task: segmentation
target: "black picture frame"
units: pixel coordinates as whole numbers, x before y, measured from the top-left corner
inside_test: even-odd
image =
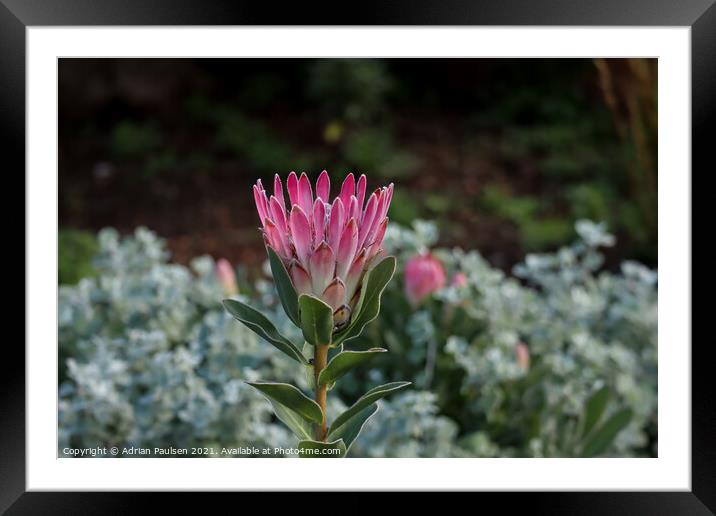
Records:
[[[253,2],[241,1],[160,0],[151,2],[135,0],[0,0],[0,126],[6,186],[11,174],[25,169],[25,30],[30,26],[99,25],[424,25],[680,26],[691,28],[692,117],[692,170],[714,171],[707,158],[712,143],[707,127],[713,121],[716,101],[716,0],[606,0],[594,1],[552,0],[506,0],[485,2],[413,0],[409,1],[362,2],[349,8],[346,4]],[[706,358],[713,339],[695,340],[692,349],[692,488],[691,492],[547,493],[476,493],[507,510],[525,507],[532,513],[567,514],[716,514],[716,406],[711,399],[714,388],[713,362]],[[169,512],[172,504],[187,509],[187,496],[176,493],[155,494],[97,493],[25,493],[25,354],[18,339],[5,338],[0,379],[0,510],[8,510],[7,514],[91,514],[140,512],[161,496],[162,509]],[[9,209],[3,205],[8,220]],[[266,498],[251,500],[260,503]]]

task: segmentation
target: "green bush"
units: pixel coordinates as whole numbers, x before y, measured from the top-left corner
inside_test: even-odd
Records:
[[[367,59],[317,59],[309,66],[306,90],[308,97],[322,106],[330,116],[340,117],[352,122],[366,122],[378,115],[385,107],[385,97],[393,86],[394,81],[389,74],[385,63],[381,60]]]
[[[488,212],[498,215],[516,225],[522,242],[527,250],[541,250],[567,240],[571,232],[571,224],[567,219],[543,213],[543,207],[537,198],[533,196],[519,196],[511,195],[499,186],[487,185],[483,192],[481,201]]]
[[[97,251],[97,243],[94,235],[88,232],[77,230],[61,229],[58,234],[58,280],[59,284],[76,284],[81,278],[94,276],[95,272],[91,262],[93,257]]]
[[[349,163],[349,168],[361,171],[369,170],[383,177],[395,180],[412,174],[417,168],[419,164],[419,159],[409,151],[399,149],[393,140],[391,132],[386,128],[379,129],[372,128],[356,130],[347,135],[342,149],[344,158]]]

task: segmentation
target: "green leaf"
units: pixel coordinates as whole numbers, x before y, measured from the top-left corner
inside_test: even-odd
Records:
[[[348,409],[336,418],[329,430],[329,436],[334,430],[336,431],[351,418],[376,401],[388,395],[401,390],[409,386],[412,382],[393,382],[373,388],[366,393]]]
[[[335,347],[333,347],[329,348],[328,354],[328,358],[329,362],[336,356],[344,351],[344,347],[342,344]]]
[[[290,319],[296,326],[300,326],[298,298],[297,293],[286,269],[281,259],[272,248],[267,246],[269,261],[276,288],[284,310]]]
[[[323,420],[323,413],[319,405],[296,387],[290,384],[271,382],[245,382],[260,391],[270,399],[282,405],[295,412],[306,421],[318,424],[322,424]]]
[[[308,362],[298,348],[278,331],[272,322],[260,312],[242,302],[232,299],[225,299],[223,302],[224,306],[231,315],[288,356],[300,363],[307,364]]]
[[[345,351],[335,356],[320,373],[318,380],[319,385],[330,384],[334,382],[340,377],[346,373],[352,368],[368,360],[378,354],[388,351],[382,348],[372,348],[366,351]]]
[[[342,439],[339,439],[332,442],[324,442],[307,439],[308,440],[303,440],[298,443],[301,458],[338,458],[343,457],[346,453],[346,447]],[[327,450],[338,450],[338,453],[327,453]]]
[[[380,311],[380,302],[382,293],[395,272],[396,265],[396,261],[395,257],[390,256],[385,258],[367,273],[364,279],[358,304],[355,309],[355,313],[348,327],[342,330],[335,335],[333,341],[334,345],[347,341],[360,335],[366,325],[375,319],[378,315]]]
[[[304,341],[302,349],[302,354],[306,360],[308,362],[312,357],[313,359],[315,349],[312,345],[307,342]]]
[[[314,345],[330,345],[333,325],[333,315],[331,307],[326,303],[315,297],[303,294],[299,298],[301,326],[305,340]]]
[[[328,439],[342,439],[346,446],[346,455],[352,444],[358,436],[365,424],[378,410],[378,405],[373,403],[345,421],[337,427],[333,425],[328,435]]]
[[[603,387],[595,393],[588,399],[585,410],[582,432],[582,436],[587,436],[601,418],[607,406],[609,400],[610,392],[609,387]]]
[[[307,389],[311,390],[315,390],[315,369],[313,365],[307,365],[303,367],[305,380],[306,380],[306,385]]]
[[[297,438],[302,439],[311,439],[313,436],[313,424],[308,422],[297,412],[269,398],[269,400],[275,413],[279,420],[280,420],[289,427]]]
[[[624,409],[616,413],[603,424],[586,443],[583,448],[582,453],[582,457],[596,457],[605,451],[620,431],[627,426],[631,419],[633,412],[629,409]]]
[[[315,389],[315,370],[313,365],[310,363],[304,367],[304,372],[307,383],[307,388],[312,390]],[[310,362],[314,355],[314,351],[316,348],[307,342],[304,342],[302,353],[306,360]],[[343,351],[343,346],[341,345],[335,348],[329,348],[328,357],[329,362],[337,355]],[[328,388],[330,391],[333,386],[329,384]]]

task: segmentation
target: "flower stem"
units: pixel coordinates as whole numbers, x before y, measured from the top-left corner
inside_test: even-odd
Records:
[[[317,426],[316,433],[316,439],[320,441],[325,441],[327,430],[326,397],[327,399],[327,385],[319,386],[318,381],[320,372],[326,367],[328,355],[329,345],[316,345],[314,353],[314,369],[316,390],[315,391],[315,400],[319,405],[323,413],[323,421],[322,425]]]

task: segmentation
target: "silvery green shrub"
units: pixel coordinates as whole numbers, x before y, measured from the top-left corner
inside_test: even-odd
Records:
[[[449,457],[459,454],[455,442],[458,431],[457,425],[447,417],[438,415],[437,397],[429,391],[409,391],[398,396],[382,405],[381,409],[366,425],[363,438],[355,444],[355,455],[367,457]]]
[[[262,397],[241,380],[259,377],[261,371],[270,370],[286,376],[291,370],[281,357],[275,356],[250,332],[233,323],[220,304],[223,292],[214,275],[214,262],[208,257],[196,258],[189,268],[168,263],[164,242],[145,229],[138,229],[133,237],[120,240],[116,232],[104,229],[99,236],[100,251],[95,261],[98,276],[80,281],[75,287],[61,287],[59,294],[59,322],[60,356],[67,360],[62,364],[59,412],[59,449],[66,446],[131,445],[139,447],[231,446],[264,445],[273,447],[290,444],[289,435],[283,427],[272,422],[271,414]]]
[[[436,393],[443,413],[454,418],[460,427],[459,449],[473,456],[568,456],[579,455],[636,456],[656,454],[657,273],[635,262],[622,263],[619,272],[604,272],[600,247],[613,245],[614,239],[602,225],[580,220],[576,226],[578,241],[551,254],[530,255],[514,269],[514,278],[490,266],[477,252],[458,249],[433,249],[431,253],[442,261],[450,275],[465,274],[461,285],[445,286],[415,311],[406,306],[398,281],[387,294],[385,312],[393,317],[371,333],[371,338],[383,338],[379,345],[400,347],[410,368],[422,367],[417,384]],[[416,254],[428,251],[438,238],[435,225],[417,220],[412,229],[390,228],[384,245],[399,258],[399,265]],[[608,402],[600,413],[603,426],[613,418],[625,424],[609,442],[595,442],[584,428],[587,410],[596,407],[599,400],[588,402],[601,391]]]
[[[603,270],[600,248],[614,243],[603,226],[583,221],[577,225],[578,241],[552,254],[530,255],[509,275],[492,267],[475,251],[433,248],[439,236],[435,224],[417,220],[411,228],[389,227],[384,247],[398,258],[398,272],[411,256],[429,251],[445,265],[449,284],[413,309],[406,300],[400,275],[388,285],[379,320],[368,326],[355,345],[386,347],[402,360],[376,360],[368,370],[351,373],[333,391],[328,408],[331,417],[340,413],[367,388],[404,377],[416,378],[416,389],[380,402],[380,409],[365,427],[349,455],[372,457],[479,457],[599,455],[608,456],[647,456],[656,454],[657,273],[631,261],[610,272]],[[196,258],[189,268],[171,263],[163,241],[147,230],[141,229],[124,239],[111,229],[100,232],[95,276],[59,290],[60,395],[59,408],[59,448],[132,445],[144,447],[227,446],[291,447],[295,440],[274,416],[264,398],[244,383],[264,377],[280,378],[308,389],[307,379],[289,361],[226,314],[220,303],[225,294],[214,276],[214,261],[207,257]],[[255,281],[251,298],[286,336],[301,338],[280,305],[270,279]],[[609,442],[590,442],[586,415],[601,400],[605,402],[597,429],[628,411],[628,421]],[[528,350],[529,363],[522,362],[516,348],[522,345]],[[468,281],[458,286],[449,281],[460,271]]]

